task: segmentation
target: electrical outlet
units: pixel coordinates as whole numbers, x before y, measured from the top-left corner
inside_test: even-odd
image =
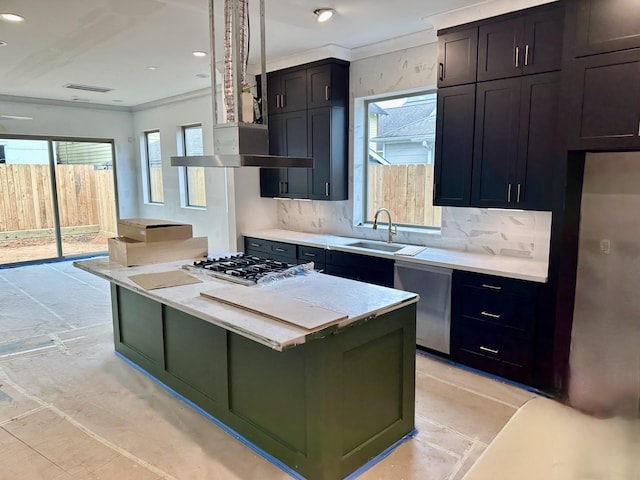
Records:
[[[608,255],[610,252],[610,240],[608,239],[602,239],[600,242],[600,250],[602,254],[604,254]]]

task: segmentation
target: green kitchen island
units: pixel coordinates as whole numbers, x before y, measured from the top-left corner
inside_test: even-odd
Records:
[[[309,330],[239,309],[201,296],[200,292],[228,286],[229,282],[200,273],[188,272],[203,282],[146,291],[130,279],[132,275],[175,271],[188,261],[125,268],[104,258],[73,262],[75,266],[110,281],[111,291],[115,350],[159,381],[241,436],[255,447],[283,464],[293,475],[311,480],[334,480],[346,477],[414,431],[416,294],[313,272],[259,286],[242,287],[277,294],[286,302],[287,298],[299,299],[346,314],[346,319],[330,326]]]

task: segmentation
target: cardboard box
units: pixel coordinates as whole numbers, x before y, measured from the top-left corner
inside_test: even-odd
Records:
[[[121,219],[118,223],[118,236],[125,237],[134,240],[145,242],[158,242],[187,239],[192,238],[192,225],[157,219],[135,218],[127,219]]]
[[[143,265],[148,264],[169,262],[179,260],[191,260],[206,256],[208,252],[208,241],[207,237],[197,237],[180,240],[175,240],[160,242],[141,242],[125,237],[109,238],[108,247],[110,260],[125,266]]]

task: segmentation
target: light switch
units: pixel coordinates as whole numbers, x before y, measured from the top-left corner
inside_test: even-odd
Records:
[[[608,239],[602,239],[600,242],[600,250],[602,254],[609,254],[610,252],[610,240]]]

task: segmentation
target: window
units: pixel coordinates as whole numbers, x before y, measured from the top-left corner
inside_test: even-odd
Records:
[[[148,194],[148,198],[151,203],[164,203],[161,154],[160,135],[159,131],[144,132],[145,144],[145,150],[147,166]]]
[[[204,171],[204,167],[185,167],[185,189],[186,205],[196,207],[206,207],[206,197]],[[184,150],[184,154],[187,156],[204,154],[203,148],[202,125],[182,126],[182,131]]]
[[[363,217],[365,221],[372,222],[376,209],[383,207],[388,208],[392,213],[394,222],[402,225],[426,227],[440,227],[441,209],[433,206],[433,189],[436,115],[436,92],[432,91],[409,95],[380,98],[365,101],[366,123],[365,128],[366,136],[364,154],[365,174],[363,202],[364,206]]]

